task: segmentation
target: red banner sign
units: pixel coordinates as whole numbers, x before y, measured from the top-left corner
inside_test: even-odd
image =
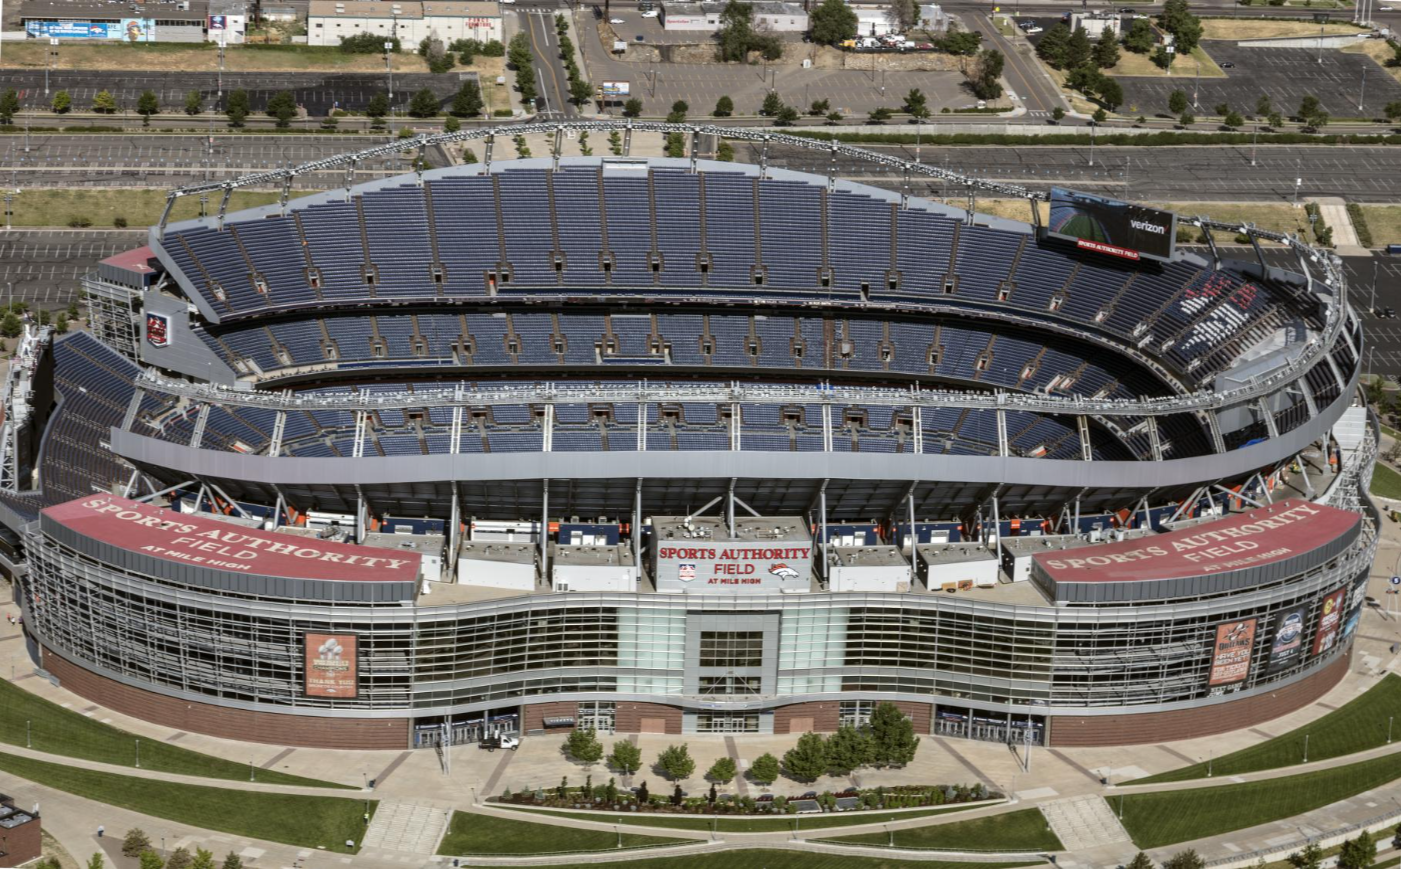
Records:
[[[1244,681],[1249,673],[1257,620],[1252,619],[1218,625],[1208,686],[1225,685]]]
[[[350,634],[306,633],[304,640],[304,651],[305,665],[304,688],[307,696],[351,699],[357,696],[358,683],[357,654],[357,635]]]

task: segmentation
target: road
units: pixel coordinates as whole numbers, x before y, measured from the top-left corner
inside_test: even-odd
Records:
[[[535,59],[536,84],[542,99],[538,107],[537,117],[548,119],[561,119],[578,116],[578,110],[569,100],[569,79],[559,51],[558,38],[555,28],[553,10],[545,9],[520,10],[516,14],[523,30],[527,33]]]

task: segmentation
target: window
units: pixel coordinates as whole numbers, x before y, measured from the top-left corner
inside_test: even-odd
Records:
[[[838,726],[850,725],[858,727],[869,723],[877,701],[863,700],[844,700],[839,702]]]
[[[728,676],[706,677],[699,677],[699,692],[703,695],[730,695],[759,694],[761,689],[761,678],[757,676]]]
[[[736,632],[721,632],[703,631],[701,634],[699,666],[704,667],[731,668],[740,667],[762,667],[763,637],[762,631]]]
[[[696,725],[696,731],[702,733],[757,733],[759,728],[759,717],[758,713],[711,711],[702,711],[697,714]]]

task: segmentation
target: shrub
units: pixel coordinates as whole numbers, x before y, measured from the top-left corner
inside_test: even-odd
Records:
[[[384,51],[384,43],[389,41],[392,45],[391,52],[398,53],[401,49],[401,43],[398,38],[381,34],[362,33],[351,36],[341,37],[339,45],[340,51],[348,53],[367,54],[376,54]]]

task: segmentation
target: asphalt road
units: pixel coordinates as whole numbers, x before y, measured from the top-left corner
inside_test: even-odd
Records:
[[[89,110],[94,96],[103,89],[112,92],[122,110],[133,111],[141,93],[149,89],[157,94],[164,112],[182,117],[187,92],[198,89],[204,97],[205,113],[223,112],[218,73],[174,72],[147,72],[139,74],[64,70],[50,72],[49,96],[44,95],[44,71],[5,69],[3,78],[6,86],[20,90],[22,107],[47,110],[54,92],[68,90],[78,110]],[[324,116],[337,106],[361,111],[376,93],[387,91],[389,84],[385,74],[341,73],[253,73],[241,72],[222,75],[223,100],[233,89],[247,90],[253,111],[262,111],[273,94],[285,90],[292,92],[297,103],[313,116]],[[395,74],[391,104],[401,115],[416,92],[427,87],[439,97],[440,105],[446,106],[461,84],[465,72],[434,75],[427,73]]]
[[[226,178],[298,164],[373,146],[385,139],[365,137],[258,135],[245,134],[217,135],[210,136],[174,135],[33,134],[29,138],[30,151],[24,151],[25,138],[14,134],[0,141],[0,181],[14,187],[55,186],[63,187],[140,186],[167,188],[205,180]],[[408,172],[413,154],[403,153],[390,157],[365,161],[357,171],[357,180]],[[302,174],[297,180],[298,186],[335,187],[344,183],[344,170]],[[430,165],[442,165],[441,156],[433,148],[427,156]]]
[[[5,293],[4,300],[25,300],[36,306],[52,308],[65,306],[78,295],[78,278],[93,269],[99,260],[142,244],[147,232],[142,230],[82,230],[0,231],[0,289]]]
[[[537,106],[537,117],[553,120],[578,116],[578,110],[569,100],[569,81],[559,50],[558,39],[552,10],[522,10],[516,13],[520,29],[527,33],[535,59],[534,63],[537,89],[542,97]]]
[[[979,177],[1016,182],[1041,191],[1060,182],[1131,199],[1293,201],[1296,178],[1302,178],[1301,196],[1342,196],[1352,201],[1392,202],[1401,200],[1401,151],[1389,146],[1259,146],[1254,167],[1250,166],[1250,145],[1201,147],[1096,147],[1092,166],[1089,147],[925,147],[918,150],[920,161]],[[825,175],[831,162],[829,154],[770,144],[770,164]],[[838,169],[841,176],[891,186],[901,182],[878,166],[854,159],[840,159]],[[871,150],[896,154],[905,159],[916,160],[916,146],[864,145]],[[758,147],[736,142],[737,159],[758,162]],[[920,186],[921,193],[940,193],[939,181]]]

